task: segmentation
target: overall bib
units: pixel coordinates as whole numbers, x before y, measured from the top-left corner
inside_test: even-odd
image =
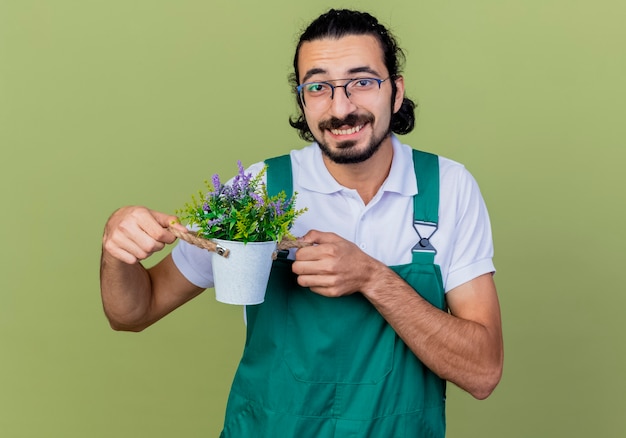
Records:
[[[291,269],[292,261],[281,256],[274,262],[264,303],[247,307],[247,336],[242,358],[235,376],[228,402],[222,438],[366,438],[444,437],[445,433],[445,382],[423,365],[364,296],[358,293],[339,298],[326,298],[299,286]],[[420,236],[421,240],[413,249],[413,263],[390,267],[436,308],[445,309],[445,297],[439,266],[434,264],[435,251],[428,241],[429,236]],[[419,190],[414,199],[414,225],[419,235],[419,224],[437,227],[439,197],[439,172],[437,156],[414,150],[413,158]],[[283,190],[292,194],[291,158],[287,155],[268,160],[268,190],[271,195]]]

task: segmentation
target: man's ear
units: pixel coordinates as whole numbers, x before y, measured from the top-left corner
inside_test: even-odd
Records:
[[[396,87],[396,91],[394,105],[393,114],[397,113],[400,109],[404,99],[404,95],[405,89],[403,76],[399,75],[393,79],[395,83]]]

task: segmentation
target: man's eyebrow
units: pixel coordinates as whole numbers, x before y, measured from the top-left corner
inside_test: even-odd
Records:
[[[358,73],[367,73],[380,78],[380,74],[375,70],[370,67],[366,66],[362,66],[360,67],[356,67],[348,70],[348,74],[351,75]],[[308,70],[302,79],[302,83],[306,83],[311,77],[317,74],[327,74],[327,71],[321,68],[313,68]],[[350,79],[349,77],[347,78],[336,78],[339,79]]]
[[[349,74],[360,73],[368,73],[378,77],[380,76],[379,73],[370,67],[366,66],[361,66],[363,67],[359,67],[348,70]]]
[[[314,68],[307,71],[302,80],[302,83],[304,83],[312,76],[318,74],[323,74],[327,73],[327,71],[323,69],[319,68]]]

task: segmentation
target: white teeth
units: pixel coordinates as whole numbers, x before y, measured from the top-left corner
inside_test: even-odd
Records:
[[[336,129],[332,129],[330,130],[333,135],[348,135],[353,134],[360,131],[363,127],[365,125],[360,125],[354,127],[350,129],[342,130]]]

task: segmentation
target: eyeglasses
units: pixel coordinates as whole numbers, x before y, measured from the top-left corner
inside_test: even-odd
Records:
[[[368,102],[377,95],[382,83],[390,79],[391,76],[385,79],[372,78],[368,77],[364,78],[342,79],[333,80],[333,82],[340,81],[347,81],[342,85],[334,85],[329,81],[324,81],[308,82],[297,86],[296,89],[301,102],[306,107],[311,110],[324,110],[328,108],[333,100],[336,88],[343,88],[347,98],[354,104],[363,104]]]

